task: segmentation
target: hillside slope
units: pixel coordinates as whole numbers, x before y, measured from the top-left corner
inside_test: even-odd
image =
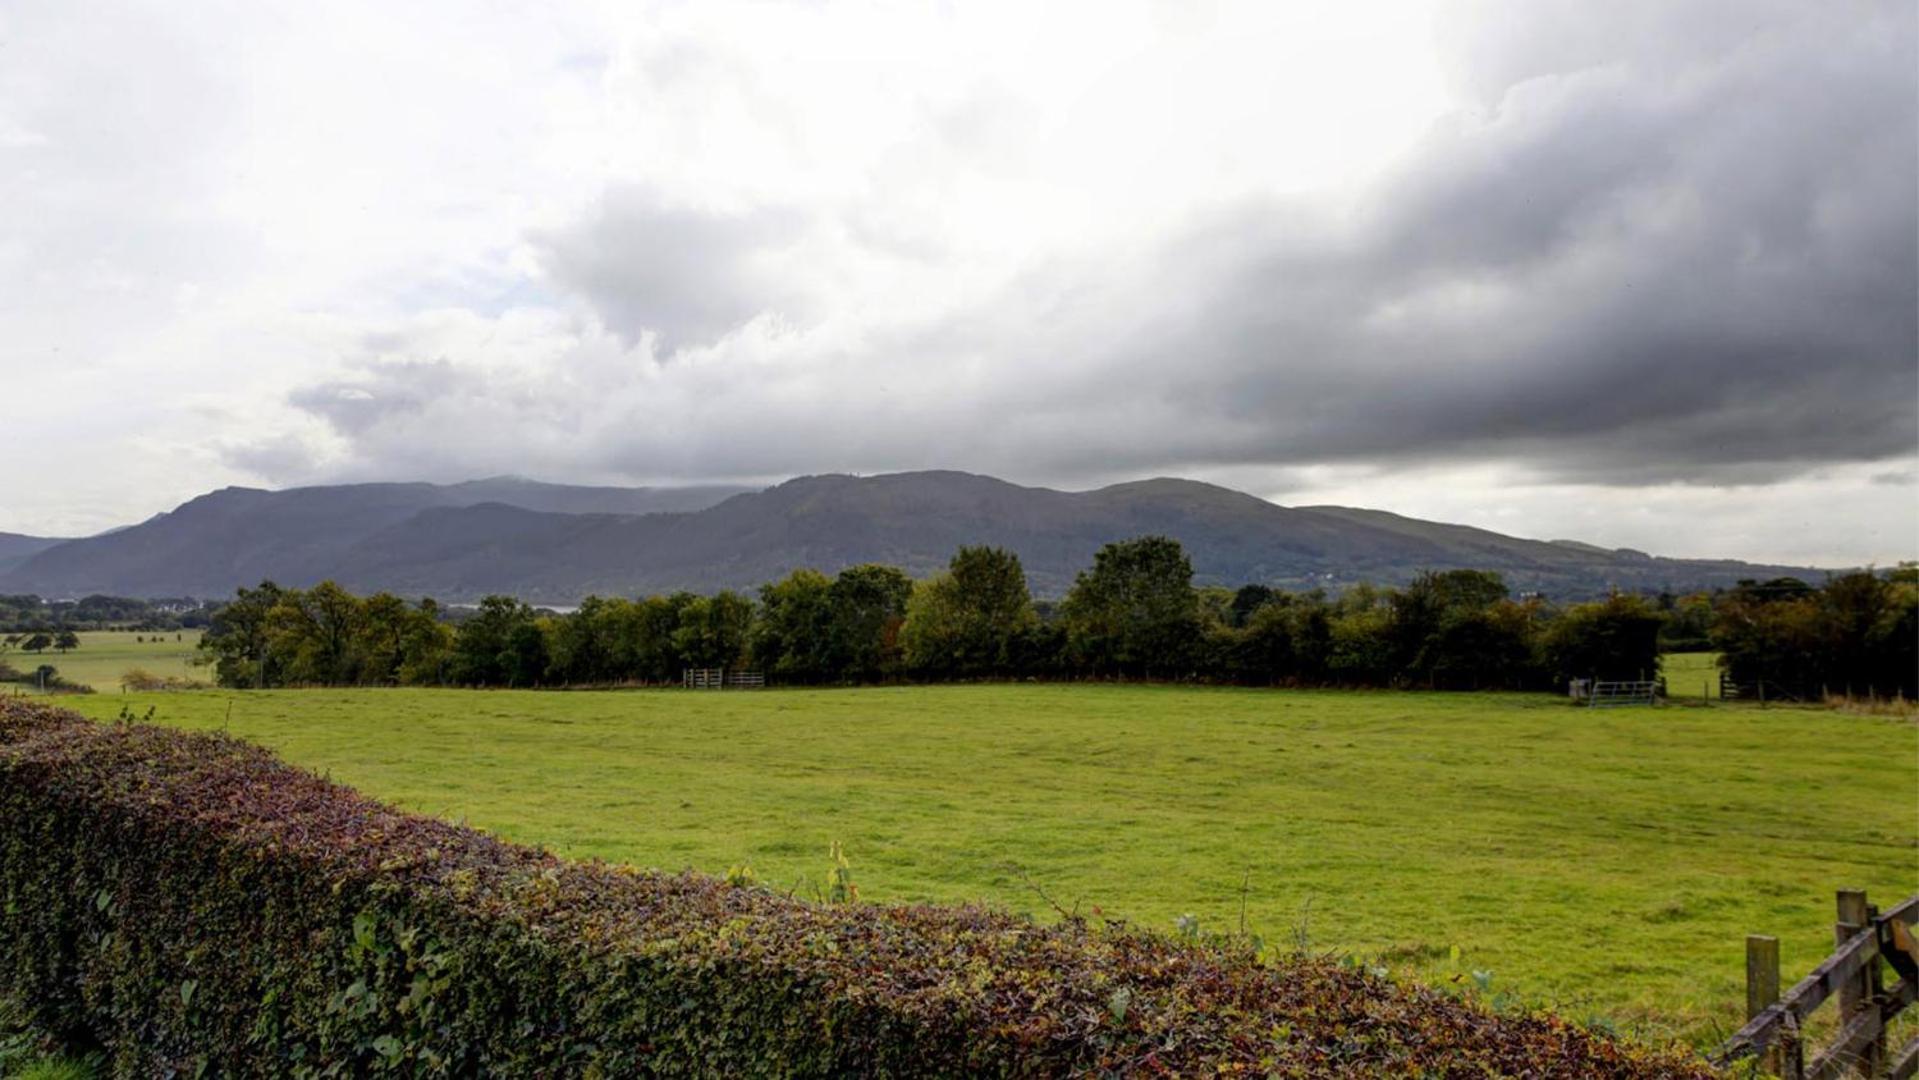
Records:
[[[631,514],[702,509],[745,489],[734,487],[668,489],[579,487],[500,477],[458,484],[378,483],[310,487],[277,491],[232,487],[211,492],[140,524],[96,536],[56,543],[0,570],[0,586],[53,597],[99,593],[138,596],[220,596],[266,578],[304,584],[342,571],[344,554],[370,536],[430,509],[463,507],[500,502],[566,515],[588,512]]]
[[[1719,561],[1665,559],[1571,542],[1525,540],[1471,527],[1427,522],[1379,511],[1334,507],[1286,507],[1218,486],[1163,477],[1077,493],[1022,486],[968,473],[939,471],[863,477],[805,476],[763,491],[570,488],[506,479],[460,485],[368,484],[273,492],[225,488],[128,530],[50,547],[0,575],[0,591],[218,596],[266,578],[297,586],[331,577],[352,588],[465,600],[500,591],[547,603],[567,603],[586,595],[752,587],[804,566],[831,572],[862,562],[885,562],[922,576],[938,571],[961,544],[992,544],[1018,552],[1037,594],[1060,596],[1104,543],[1153,532],[1176,537],[1189,549],[1201,583],[1341,588],[1358,581],[1403,582],[1422,569],[1479,568],[1501,571],[1515,590],[1584,597],[1612,589],[1688,589],[1810,570]]]
[[[0,532],[0,574],[8,570],[36,554],[67,541],[57,538],[38,537],[12,533]]]

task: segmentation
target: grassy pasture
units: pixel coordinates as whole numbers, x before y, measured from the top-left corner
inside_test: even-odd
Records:
[[[1213,930],[1247,924],[1269,941],[1365,954],[1415,978],[1438,982],[1490,970],[1493,989],[1656,1036],[1710,1041],[1737,1024],[1746,932],[1779,934],[1788,981],[1830,950],[1833,889],[1863,885],[1883,902],[1919,889],[1919,731],[1910,723],[1809,709],[1730,706],[1586,710],[1547,696],[1287,691],[1132,686],[1014,685],[749,692],[545,692],[406,690],[200,691],[71,699],[81,711],[110,718],[125,704],[175,726],[228,729],[374,795],[572,855],[714,872],[749,863],[765,883],[810,894],[823,879],[829,842],[844,841],[865,899],[979,901],[1045,914],[1035,883],[1063,905],[1166,928],[1187,912]]]
[[[1719,683],[1718,652],[1692,652],[1688,653],[1669,653],[1662,656],[1661,673],[1666,680],[1669,697],[1676,702],[1688,700],[1696,702],[1703,698],[1714,700],[1720,698]]]
[[[55,666],[64,679],[89,686],[102,693],[119,691],[121,677],[129,668],[141,667],[157,675],[211,681],[211,671],[189,665],[202,631],[194,630],[155,632],[113,631],[79,631],[80,648],[63,654],[50,649],[38,654],[12,650],[0,657],[20,671],[29,671],[43,663]]]

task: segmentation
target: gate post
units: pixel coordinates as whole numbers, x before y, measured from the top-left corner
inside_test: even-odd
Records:
[[[1866,1010],[1879,1008],[1879,961],[1876,953],[1864,969],[1841,985],[1838,992],[1841,1027],[1849,1023]],[[1842,945],[1857,934],[1871,927],[1873,914],[1864,890],[1838,890],[1836,899],[1835,945]],[[1858,1075],[1874,1078],[1882,1074],[1885,1061],[1885,1037],[1883,1027],[1880,1034],[1860,1051],[1854,1067]]]
[[[1780,999],[1780,967],[1778,938],[1765,935],[1749,935],[1746,940],[1747,1021],[1751,1020]],[[1780,1032],[1776,1032],[1772,1041],[1767,1044],[1761,1058],[1762,1066],[1767,1072],[1777,1075],[1783,1074]]]

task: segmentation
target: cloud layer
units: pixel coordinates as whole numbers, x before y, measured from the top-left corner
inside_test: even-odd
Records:
[[[0,254],[9,277],[77,237],[89,260],[54,255],[33,302],[65,310],[68,322],[0,309],[25,343],[84,343],[89,355],[165,354],[181,367],[150,382],[173,416],[127,406],[116,417],[157,434],[199,425],[155,477],[253,476],[267,482],[511,472],[599,481],[775,479],[801,472],[958,467],[1068,485],[1160,472],[1212,477],[1297,501],[1335,496],[1543,533],[1695,554],[1665,493],[1717,486],[1716,554],[1878,560],[1919,551],[1919,252],[1919,19],[1906,3],[1512,2],[1448,5],[1416,20],[1399,4],[1276,13],[1272,6],[1100,5],[1081,11],[718,4],[541,18],[508,8],[450,40],[421,81],[405,65],[433,23],[362,22],[389,93],[337,87],[368,134],[346,138],[317,116],[303,137],[223,134],[223,94],[310,108],[333,53],[246,25],[163,27],[180,44],[163,109],[172,127],[102,135],[105,159],[157,141],[158,181],[206,212],[168,228],[150,197],[109,185],[96,195],[133,219],[77,230],[51,202],[60,177],[101,175],[54,96],[0,120],[0,155],[46,164],[9,192],[42,210],[45,233]],[[311,78],[284,84],[221,62],[256,35],[305,59]],[[1781,536],[1743,536],[1809,506],[1809,490],[1878,507],[1838,522],[1792,521]],[[124,300],[105,296],[120,258],[147,272]],[[77,36],[51,10],[24,21]]]

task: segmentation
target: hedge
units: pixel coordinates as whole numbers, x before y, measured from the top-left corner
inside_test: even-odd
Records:
[[[1696,1059],[1601,1036],[1550,1014],[1495,1015],[1466,1002],[1309,957],[1264,964],[1230,944],[1191,943],[1114,924],[1048,926],[980,907],[816,905],[711,878],[568,860],[374,802],[235,739],[137,724],[96,724],[51,706],[0,700],[0,988],[40,1027],[77,1046],[101,1046],[118,1075],[816,1076],[821,1075],[1387,1075],[1629,1077],[1709,1075]]]

